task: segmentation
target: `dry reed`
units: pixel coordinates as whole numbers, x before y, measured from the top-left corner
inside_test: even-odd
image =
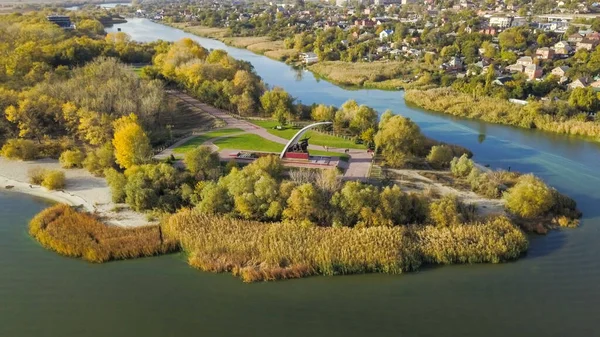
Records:
[[[177,250],[178,246],[177,241],[170,239],[163,239],[161,229],[157,226],[149,226],[134,228],[123,228],[115,226],[107,226],[91,215],[78,212],[68,205],[58,204],[42,211],[32,219],[29,225],[29,233],[46,248],[53,250],[62,255],[73,257],[79,257],[87,261],[98,263],[114,260],[126,259],[163,254]]]

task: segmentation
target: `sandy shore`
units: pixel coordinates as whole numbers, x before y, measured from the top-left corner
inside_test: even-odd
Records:
[[[75,206],[80,206],[87,211],[98,215],[105,223],[127,227],[142,226],[148,224],[145,215],[131,210],[126,205],[112,203],[110,190],[103,178],[95,177],[85,170],[81,169],[66,170],[61,168],[57,160],[47,159],[32,161],[12,161],[0,156],[0,190],[24,193]],[[35,167],[57,170],[62,170],[66,177],[66,188],[60,191],[52,191],[38,185],[28,184],[28,171]]]

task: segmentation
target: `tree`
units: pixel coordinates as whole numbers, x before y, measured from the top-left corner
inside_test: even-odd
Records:
[[[506,206],[509,211],[524,218],[532,218],[543,215],[550,210],[554,203],[552,190],[540,179],[530,174],[519,177],[514,187],[510,188],[503,196],[506,201]]]
[[[287,92],[280,88],[276,88],[266,92],[261,96],[260,101],[263,109],[267,115],[270,115],[274,118],[278,120],[281,124],[285,124],[286,119],[291,118],[295,109],[293,104],[294,100]]]
[[[112,143],[114,147],[116,161],[122,168],[126,169],[135,165],[139,165],[148,161],[151,157],[152,151],[149,139],[144,131],[137,121],[137,116],[133,114],[132,115],[121,117],[113,123],[115,130],[114,137]]]
[[[335,109],[333,106],[329,106],[322,104],[320,104],[314,107],[313,108],[311,114],[311,118],[316,121],[332,121],[335,117]]]
[[[436,145],[431,148],[431,150],[427,158],[428,162],[437,168],[440,168],[448,166],[452,160],[454,156],[452,149],[446,145]]]
[[[417,154],[422,151],[424,139],[419,127],[409,119],[399,115],[394,115],[387,120],[375,136],[375,143],[377,147],[381,152],[387,164],[397,167],[402,166],[405,162],[407,156]]]
[[[310,183],[306,183],[293,189],[290,196],[287,200],[287,206],[283,212],[283,219],[292,220],[304,225],[308,226],[320,223],[324,215],[324,211],[322,206],[323,202],[318,190]]]
[[[593,89],[588,87],[588,88],[574,88],[569,97],[569,104],[574,107],[580,110],[590,112],[596,110],[599,104],[598,98],[596,94]]]
[[[446,195],[441,199],[437,201],[432,202],[429,207],[429,218],[432,224],[442,227],[446,227],[461,224],[462,218],[459,209],[459,203],[455,196],[451,195]]]
[[[200,201],[195,208],[204,213],[213,214],[228,214],[233,208],[233,201],[227,190],[226,186],[210,181],[203,185],[200,194]]]
[[[211,148],[207,146],[200,146],[186,153],[184,157],[184,162],[187,168],[192,174],[201,179],[217,179],[220,174],[220,160],[217,152],[213,152]]]
[[[93,34],[97,35],[104,34],[104,27],[100,21],[93,19],[84,19],[77,24],[77,30],[85,32],[89,34]]]
[[[369,185],[354,181],[351,181],[346,183],[342,189],[334,194],[331,200],[331,205],[336,208],[334,219],[334,226],[346,226],[350,227],[359,226],[368,226],[372,221],[373,211],[378,203],[379,191],[375,186]]]

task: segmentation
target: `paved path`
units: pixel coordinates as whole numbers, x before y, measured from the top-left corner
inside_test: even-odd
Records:
[[[221,120],[225,123],[227,128],[238,128],[243,130],[248,133],[252,133],[268,140],[282,144],[287,144],[288,140],[272,134],[262,127],[256,125],[249,122],[235,117],[222,110],[201,102],[194,98],[182,92],[171,90],[167,92],[190,105],[196,107]],[[353,180],[366,180],[368,175],[372,157],[365,149],[350,149],[348,154],[351,159],[346,163],[340,160],[340,166],[346,170],[343,178]],[[198,135],[183,138],[154,157],[159,158],[165,158],[173,154],[173,149],[181,145],[191,139]],[[346,149],[338,148],[327,148],[331,152],[343,153]],[[309,145],[309,150],[323,150],[323,146]]]

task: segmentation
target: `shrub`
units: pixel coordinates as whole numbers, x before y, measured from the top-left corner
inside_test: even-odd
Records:
[[[29,168],[28,174],[30,184],[41,185],[43,181],[46,174],[46,170],[40,167],[34,167],[30,169]]]
[[[543,215],[549,211],[553,206],[555,202],[552,190],[541,180],[532,174],[520,176],[516,185],[503,194],[506,201],[506,206],[509,211],[524,218],[532,218]]]
[[[95,217],[85,213],[80,213],[63,204],[58,204],[42,211],[32,219],[29,225],[29,233],[45,248],[53,250],[62,255],[73,257],[79,257],[90,262],[100,263],[112,260],[127,259],[161,254],[177,250],[178,246],[175,240],[164,239],[158,226],[150,226],[134,228],[124,228],[116,226],[106,226]]]
[[[89,151],[82,165],[91,173],[97,176],[103,175],[105,169],[113,167],[115,165],[114,152],[112,145],[113,144],[107,143],[101,147],[92,151]]]
[[[443,145],[437,145],[432,147],[430,152],[427,158],[428,162],[433,166],[437,168],[447,167],[453,159],[454,155],[452,150],[449,146]]]
[[[429,206],[429,218],[430,222],[434,225],[443,227],[460,224],[462,221],[462,217],[459,210],[460,206],[458,201],[455,196],[451,195],[446,195],[441,199],[437,201],[432,202]]]
[[[82,168],[85,157],[84,153],[81,150],[77,149],[75,150],[68,150],[63,152],[60,156],[59,161],[62,167],[67,169],[74,168]]]
[[[67,137],[63,137],[58,139],[53,139],[46,136],[42,139],[39,149],[39,158],[58,158],[63,152],[67,150],[75,147],[73,140]]]
[[[43,181],[41,183],[42,186],[50,190],[56,190],[61,189],[65,187],[65,175],[63,171],[57,170],[47,170],[44,175]]]
[[[9,139],[2,147],[1,152],[2,156],[10,159],[33,160],[38,158],[39,152],[39,148],[37,144],[32,140],[24,139],[16,138],[18,139]]]
[[[121,203],[125,201],[126,194],[125,193],[125,187],[127,183],[127,180],[124,174],[121,173],[112,168],[110,168],[105,170],[104,175],[106,178],[107,184],[109,185],[111,192],[112,201],[116,203]]]
[[[467,177],[470,173],[474,166],[474,162],[464,153],[460,158],[454,157],[450,163],[451,171],[455,177]]]

